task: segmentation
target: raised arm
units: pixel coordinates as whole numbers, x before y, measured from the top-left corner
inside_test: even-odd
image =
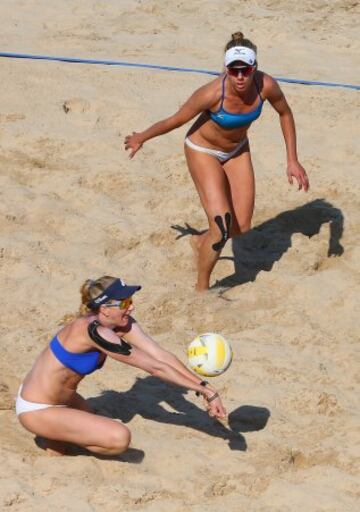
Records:
[[[143,143],[150,139],[167,133],[183,125],[205,110],[211,107],[216,101],[216,92],[217,88],[215,84],[216,80],[201,87],[195,91],[192,95],[180,108],[176,113],[154,124],[142,132],[135,132],[131,135],[126,136],[124,142],[126,151],[130,149],[129,158],[133,158],[137,151],[142,147]]]
[[[296,138],[296,129],[293,115],[284,95],[278,84],[273,78],[268,75],[264,75],[264,86],[263,93],[277,113],[279,114],[280,123],[286,147],[287,159],[287,174],[289,183],[293,185],[293,177],[297,180],[299,190],[303,188],[306,192],[309,187],[309,181],[305,170],[298,160]]]

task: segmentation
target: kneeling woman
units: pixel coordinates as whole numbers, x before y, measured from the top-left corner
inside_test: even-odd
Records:
[[[121,453],[128,448],[131,436],[129,429],[116,420],[96,415],[90,409],[85,399],[77,393],[77,386],[85,376],[102,367],[107,356],[119,361],[144,370],[166,381],[202,394],[206,401],[210,416],[221,418],[225,417],[225,411],[217,392],[185,367],[176,356],[161,347],[144,332],[131,314],[134,309],[132,295],[142,287],[126,285],[121,279],[108,276],[103,276],[95,281],[87,280],[81,287],[82,302],[79,316],[59,331],[39,356],[20,387],[16,403],[16,411],[22,425],[31,432],[45,439],[45,446],[50,452],[65,453],[66,443],[76,444],[98,454],[112,455]]]

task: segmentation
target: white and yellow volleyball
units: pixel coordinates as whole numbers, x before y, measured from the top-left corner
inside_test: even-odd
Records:
[[[231,363],[233,354],[230,343],[221,335],[213,333],[205,333],[197,336],[189,345],[187,351],[189,365],[194,371],[203,376],[210,377],[219,375],[225,372],[229,367]]]

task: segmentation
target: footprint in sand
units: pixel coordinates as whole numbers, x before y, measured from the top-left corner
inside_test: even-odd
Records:
[[[62,106],[65,113],[82,113],[86,112],[90,110],[90,102],[81,98],[73,98],[65,101]]]
[[[318,412],[320,414],[328,416],[334,416],[339,409],[338,404],[337,397],[333,394],[329,394],[325,392],[324,392],[320,394],[317,406]]]
[[[290,461],[289,462],[295,466],[301,468],[308,468],[319,465],[331,465],[335,466],[338,462],[338,454],[334,451],[329,451],[317,450],[313,452],[306,453],[306,452],[300,450],[296,450],[291,453]]]
[[[9,387],[6,383],[2,382],[0,382],[0,410],[9,410],[13,409],[14,405],[14,398],[11,394]]]

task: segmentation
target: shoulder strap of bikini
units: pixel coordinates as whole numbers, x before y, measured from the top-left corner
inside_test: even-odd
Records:
[[[264,100],[261,95],[261,91],[260,90],[259,85],[255,77],[255,74],[254,76],[254,82],[256,89],[261,101],[263,102]]]
[[[225,81],[227,77],[226,73],[222,81],[222,89],[221,102],[219,110],[221,110],[223,107],[223,105],[225,97]]]
[[[112,343],[102,337],[99,333],[97,329],[100,324],[96,319],[88,325],[88,333],[90,338],[99,346],[108,352],[117,353],[124,355],[130,355],[132,349],[131,345],[127,343],[127,342],[120,338],[121,343],[119,344]]]

